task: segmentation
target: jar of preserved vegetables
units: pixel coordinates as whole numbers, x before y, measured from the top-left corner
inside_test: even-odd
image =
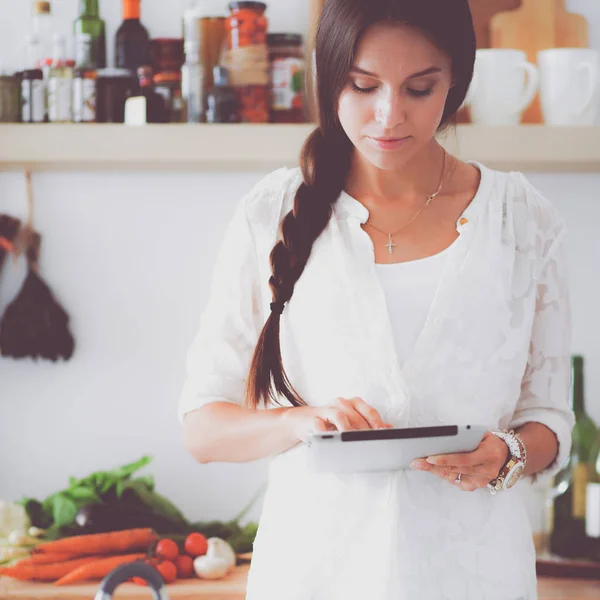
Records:
[[[274,33],[267,36],[271,69],[271,83],[272,87],[271,104],[271,122],[278,123],[300,123],[305,122],[304,99],[304,83],[305,67],[302,35],[290,33]]]
[[[236,1],[229,4],[230,15],[226,21],[226,50],[222,64],[227,68],[230,83],[236,94],[239,121],[256,123],[269,122],[270,96],[270,67],[267,40],[268,21],[264,14],[266,10],[266,4],[261,2],[247,1]]]

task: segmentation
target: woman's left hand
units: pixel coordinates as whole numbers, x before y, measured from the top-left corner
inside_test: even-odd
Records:
[[[487,432],[478,448],[474,452],[468,453],[441,455],[417,460],[412,463],[411,468],[418,470],[427,471],[448,481],[463,490],[471,492],[486,487],[489,482],[496,478],[508,459],[510,454],[507,444],[494,434]],[[455,481],[460,473],[461,477],[459,482]]]

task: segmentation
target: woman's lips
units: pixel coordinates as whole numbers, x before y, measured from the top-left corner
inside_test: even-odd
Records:
[[[373,146],[381,150],[394,150],[404,145],[411,139],[410,136],[403,138],[381,138],[369,137],[367,138]]]

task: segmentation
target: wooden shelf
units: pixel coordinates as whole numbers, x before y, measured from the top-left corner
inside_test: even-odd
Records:
[[[312,124],[300,125],[248,124],[226,125],[189,125],[185,124],[153,125],[138,127],[110,124],[1,124],[0,129],[0,170],[109,170],[263,170],[297,164],[302,143],[313,128]],[[534,125],[499,127],[460,125],[439,139],[448,150],[460,158],[480,161],[492,168],[530,172],[600,172],[600,127],[558,128]]]

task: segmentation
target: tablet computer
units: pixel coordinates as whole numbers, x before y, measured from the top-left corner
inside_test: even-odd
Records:
[[[472,452],[478,448],[488,428],[476,425],[453,425],[411,428],[360,430],[341,432],[336,431],[313,434],[307,439],[307,455],[308,467],[311,471],[319,473],[349,473],[409,469],[413,460],[436,455]]]

